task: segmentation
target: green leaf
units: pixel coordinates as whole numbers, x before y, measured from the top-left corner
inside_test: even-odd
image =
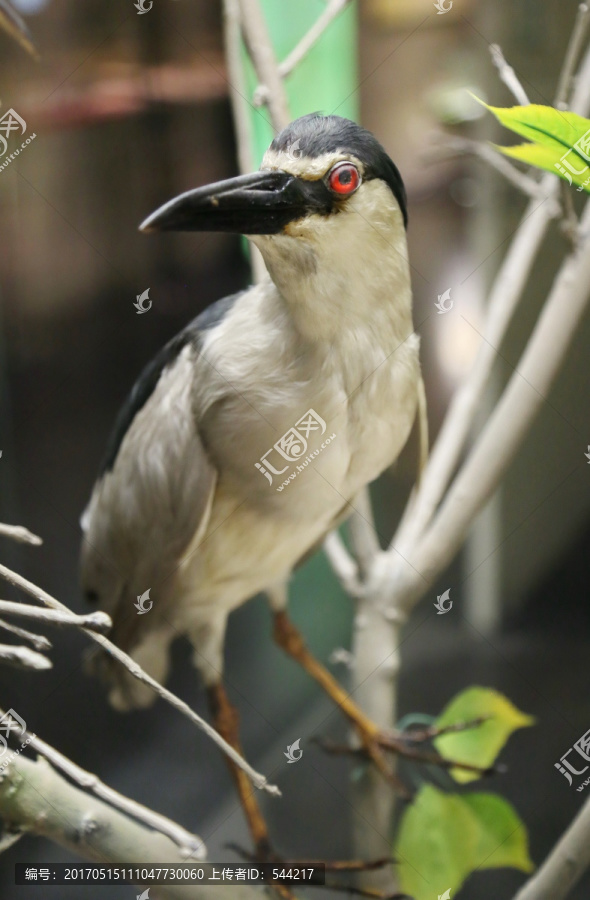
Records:
[[[526,830],[515,811],[504,799],[491,794],[458,795],[445,793],[430,785],[425,785],[420,791],[415,800],[402,817],[394,854],[399,861],[400,888],[418,900],[434,900],[449,890],[454,891],[460,888],[469,875],[478,868],[512,867],[529,873],[533,866],[528,854]]]
[[[539,144],[555,149],[560,149],[562,153],[569,148],[590,129],[590,121],[572,112],[560,111],[548,106],[531,104],[526,106],[517,106],[510,108],[499,108],[486,105],[488,110],[493,113],[501,124],[519,135]]]
[[[491,793],[462,794],[461,799],[470,809],[479,826],[479,842],[476,850],[474,868],[483,869],[507,867],[515,868],[527,873],[532,871],[534,867],[529,855],[528,846],[528,837],[526,829],[512,805],[502,797]]]
[[[480,100],[483,105],[496,116],[502,125],[523,137],[528,138],[532,143],[519,145],[515,147],[495,147],[505,155],[555,174],[570,184],[575,184],[590,191],[590,120],[568,111],[562,111],[546,106],[534,104],[509,108],[498,108],[489,106]]]
[[[512,147],[502,147],[498,146],[495,148],[505,155],[557,175],[563,179],[568,181],[587,191],[590,191],[590,165],[573,150],[567,154],[559,153],[549,148],[536,144],[523,144]]]
[[[417,900],[432,900],[449,889],[454,890],[461,885],[471,870],[471,863],[477,851],[479,837],[472,828],[473,818],[469,809],[458,795],[447,794],[430,785],[422,787],[413,803],[405,811],[401,821],[394,856],[399,862],[399,874],[402,890]]]
[[[517,729],[530,726],[535,722],[534,718],[521,712],[503,695],[492,689],[474,686],[467,689],[455,697],[445,708],[434,724],[439,728],[483,718],[487,720],[480,725],[467,730],[438,737],[433,742],[441,755],[445,758],[486,768],[492,765],[511,734]],[[477,773],[454,767],[450,773],[459,783],[466,783],[480,777]]]

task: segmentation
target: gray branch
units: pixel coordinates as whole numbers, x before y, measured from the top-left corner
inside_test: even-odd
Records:
[[[41,538],[31,532],[23,526],[14,526],[0,523],[0,536],[7,537],[21,543],[37,546],[41,545],[43,542]]]
[[[213,742],[245,772],[257,788],[262,789],[276,796],[281,796],[278,787],[269,784],[264,776],[253,769],[218,733],[211,725],[191,709],[187,704],[149,675],[129,656],[105,637],[84,627],[80,629],[121,664],[137,679],[148,686],[177,710],[181,712],[209,736]],[[0,576],[9,583],[36,598],[50,608],[71,615],[70,610],[58,600],[17,573],[0,564]]]
[[[46,670],[52,667],[51,661],[42,654],[23,646],[0,644],[0,663],[18,668],[38,670]]]
[[[539,869],[515,896],[514,900],[563,900],[575,886],[583,874],[590,866],[590,798],[588,798],[578,814]]]
[[[42,635],[39,635],[11,624],[0,618],[0,628],[3,629],[16,636],[31,643],[34,648],[39,651],[48,650],[52,649],[51,641]]]
[[[99,611],[86,615],[77,615],[73,613],[46,609],[16,602],[0,600],[0,613],[23,618],[30,618],[48,624],[73,626],[100,633],[106,633],[112,626],[112,620],[106,613]]]
[[[192,863],[191,857],[180,850],[169,838],[157,831],[153,831],[104,802],[90,795],[67,781],[43,758],[33,761],[20,755],[12,760],[0,776],[0,814],[11,831],[22,830],[45,837],[84,859],[102,864],[126,864],[140,862],[146,865],[165,862],[174,865]],[[152,895],[165,900],[261,900],[263,888],[232,884],[231,890],[217,885],[163,886],[152,889]]]

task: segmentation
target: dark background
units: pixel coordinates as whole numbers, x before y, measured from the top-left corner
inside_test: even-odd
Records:
[[[43,55],[38,65],[1,35],[2,110],[14,107],[38,136],[0,176],[1,229],[0,259],[0,520],[26,525],[45,539],[39,550],[2,542],[0,558],[76,610],[84,610],[77,583],[79,523],[114,416],[142,366],[166,340],[209,303],[248,284],[248,267],[239,239],[216,235],[142,236],[136,225],[161,202],[190,187],[229,176],[238,170],[224,68],[219,5],[205,0],[157,0],[149,15],[137,16],[130,0],[47,0],[28,20]],[[539,863],[585,799],[568,786],[552,765],[590,725],[587,665],[589,512],[588,473],[583,455],[588,441],[588,329],[585,322],[547,404],[461,559],[441,579],[438,592],[453,586],[453,614],[437,618],[428,595],[415,612],[402,647],[400,711],[436,714],[454,694],[471,683],[496,687],[538,720],[535,727],[515,734],[502,756],[509,770],[488,785],[510,799],[530,830],[532,858]],[[403,172],[410,199],[410,249],[432,429],[437,429],[451,392],[464,375],[477,345],[457,317],[437,317],[432,304],[447,287],[474,319],[525,202],[483,167],[466,161],[426,163],[429,140],[439,118],[460,106],[453,128],[474,137],[488,126],[471,118],[458,89],[466,85],[498,105],[512,103],[489,64],[488,42],[499,40],[536,103],[550,100],[576,6],[549,2],[455,3],[454,16],[435,17],[431,4],[372,0],[359,8],[360,105],[362,122],[379,136]],[[236,860],[228,841],[248,842],[224,761],[190,723],[161,702],[149,711],[120,716],[108,708],[101,687],[82,673],[83,636],[54,630],[53,670],[45,674],[0,670],[1,706],[17,708],[32,730],[113,787],[182,823],[205,838],[211,860]],[[271,644],[269,613],[260,597],[231,616],[226,654],[228,687],[241,712],[248,760],[280,784],[284,798],[263,800],[278,849],[293,856],[341,856],[349,853],[348,761],[325,757],[310,741],[313,735],[345,736],[343,724],[316,687]],[[296,575],[291,612],[322,660],[349,641],[352,611],[320,554]],[[563,238],[552,229],[497,366],[490,402],[513,370],[564,248]],[[65,888],[13,887],[13,862],[68,861],[68,853],[29,836],[1,858],[1,897],[119,898],[135,896],[133,887]],[[409,453],[372,488],[381,536],[390,537],[413,473],[413,459]],[[460,893],[461,900],[510,897],[525,877],[516,871],[476,873]],[[171,688],[206,717],[204,697],[184,642],[178,642]],[[288,767],[282,753],[298,737],[305,752],[301,763]],[[153,308],[138,317],[132,302],[149,286]],[[589,896],[589,876],[570,895],[576,900]],[[481,619],[482,596],[490,615]],[[345,681],[343,666],[331,667]]]

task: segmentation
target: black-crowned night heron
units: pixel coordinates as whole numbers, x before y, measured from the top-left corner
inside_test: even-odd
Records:
[[[273,141],[258,172],[187,192],[158,209],[141,225],[143,231],[174,230],[221,231],[243,233],[259,248],[271,278],[210,307],[167,344],[142,373],[120,414],[83,521],[82,580],[86,596],[114,616],[113,639],[159,681],[167,677],[170,641],[182,633],[194,646],[194,662],[207,686],[216,726],[238,748],[237,718],[222,686],[224,634],[229,613],[258,592],[266,590],[272,603],[276,640],[318,680],[352,721],[372,758],[382,762],[379,732],[308,650],[287,616],[285,586],[291,571],[351,510],[358,492],[395,461],[408,438],[416,415],[419,380],[419,341],[413,330],[406,232],[406,197],[399,172],[375,137],[349,120],[313,114],[294,121]],[[120,709],[147,705],[155,696],[121,668],[107,666],[113,704]],[[257,850],[264,852],[268,835],[245,775],[233,768]],[[148,588],[153,605],[145,615],[134,604]]]

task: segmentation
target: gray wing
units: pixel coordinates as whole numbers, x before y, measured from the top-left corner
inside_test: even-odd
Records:
[[[206,528],[217,478],[199,435],[192,397],[199,347],[192,334],[184,332],[162,351],[145,371],[120,415],[102,471],[82,520],[84,534],[81,557],[81,581],[87,598],[112,615],[115,624],[110,639],[129,652],[148,632],[162,625],[162,616],[173,600],[174,574],[181,558],[191,541]],[[133,604],[149,589],[153,606],[149,613],[141,616]]]

